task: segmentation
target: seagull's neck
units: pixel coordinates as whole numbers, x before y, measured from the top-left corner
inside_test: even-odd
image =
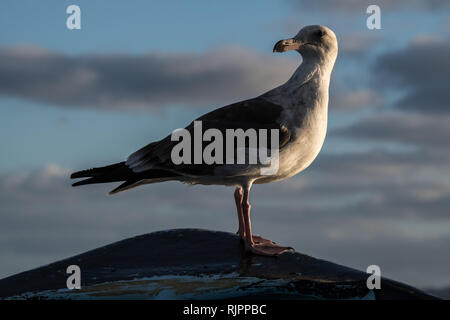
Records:
[[[297,69],[292,76],[285,84],[290,87],[297,88],[301,86],[314,79],[320,80],[321,82],[325,81],[328,86],[332,70],[334,65],[335,59],[334,57],[312,56],[307,55],[303,57],[303,61]]]
[[[276,104],[278,104],[285,108],[293,109],[300,105],[309,104],[304,100],[309,98],[306,92],[314,96],[319,95],[323,97],[322,101],[323,101],[326,107],[328,103],[328,96],[329,82],[335,59],[333,56],[327,58],[314,56],[309,56],[307,55],[303,57],[303,61],[288,81],[282,85],[262,95],[263,98]]]

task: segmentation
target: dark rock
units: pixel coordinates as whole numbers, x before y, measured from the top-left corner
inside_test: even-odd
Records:
[[[450,287],[445,287],[443,288],[434,288],[424,289],[425,293],[426,291],[427,293],[445,300],[450,300]]]
[[[241,241],[235,234],[194,229],[178,229],[152,233],[128,239],[32,270],[0,280],[0,298],[17,299],[197,299],[238,298],[253,299],[258,298],[281,299],[435,299],[434,297],[412,287],[385,278],[381,279],[381,290],[369,290],[366,286],[366,281],[369,275],[363,272],[309,256],[296,252],[289,252],[277,257],[263,257],[244,253]],[[81,269],[81,290],[67,290],[66,281],[69,276],[66,272],[68,265],[78,265]]]

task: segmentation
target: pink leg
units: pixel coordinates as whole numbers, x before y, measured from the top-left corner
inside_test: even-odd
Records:
[[[244,220],[242,203],[243,199],[243,194],[242,189],[241,187],[237,187],[234,194],[235,201],[236,205],[239,224],[239,228],[237,233],[241,238],[241,239],[245,240],[246,233],[245,232],[245,225]],[[261,243],[266,242],[273,243],[272,241],[264,238],[260,236],[256,235],[252,235],[254,243]]]
[[[238,187],[237,187],[234,194],[236,205],[238,218],[239,226],[238,232],[237,232],[242,239],[245,239],[245,232],[244,219],[242,209],[242,203],[243,197],[242,188]]]
[[[291,249],[290,247],[285,247],[279,246],[269,240],[262,242],[258,242],[254,241],[251,229],[251,223],[250,214],[251,206],[249,202],[249,188],[245,188],[242,201],[242,209],[244,221],[245,229],[245,244],[246,250],[256,254],[263,255],[267,255],[272,256],[279,255]],[[265,240],[267,239],[261,238]]]
[[[244,219],[246,238],[245,236],[246,246],[247,249],[253,246],[254,244],[251,229],[250,212],[251,206],[249,202],[249,189],[245,189],[244,192],[242,204],[243,215]]]

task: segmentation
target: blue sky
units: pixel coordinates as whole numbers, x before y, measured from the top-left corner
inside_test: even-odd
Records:
[[[221,2],[199,1],[188,2],[176,1],[147,1],[137,0],[131,5],[125,1],[45,1],[41,2],[31,1],[3,1],[2,6],[2,13],[0,14],[2,29],[15,30],[2,37],[2,43],[8,45],[24,42],[38,45],[68,53],[121,51],[139,53],[155,49],[163,51],[200,51],[213,47],[229,44],[243,44],[260,49],[271,49],[271,44],[265,44],[269,38],[275,39],[281,35],[279,30],[274,30],[270,24],[274,21],[281,20],[289,11],[289,7],[272,1],[244,2]],[[82,9],[82,30],[74,32],[65,29],[66,16],[65,11],[68,5],[77,3]]]
[[[135,1],[131,7],[128,2],[76,1],[82,11],[82,30],[69,31],[65,26],[67,16],[65,9],[74,1],[3,1],[0,16],[0,29],[5,31],[0,39],[0,46],[11,46],[23,44],[32,45],[68,54],[120,52],[138,54],[154,50],[164,52],[201,52],[213,47],[232,45],[248,47],[270,53],[274,43],[266,39],[276,39],[281,36],[281,31],[270,27],[271,20],[281,19],[289,10],[289,6],[280,6],[272,1],[258,1],[258,19],[255,19],[254,5],[250,3],[227,3],[200,1],[190,3],[159,1]],[[44,165],[50,161],[69,166],[83,164],[95,159],[80,154],[77,145],[94,152],[98,144],[106,146],[100,160],[107,161],[112,158],[121,159],[151,139],[167,133],[167,127],[182,127],[198,113],[169,109],[157,114],[139,114],[123,112],[100,112],[89,110],[63,109],[50,105],[2,96],[0,100],[0,111],[6,115],[0,119],[2,137],[8,134],[8,139],[1,139],[0,146],[4,150],[8,150],[7,156],[0,159],[0,172],[22,168]],[[104,137],[118,141],[116,145],[105,145],[99,133]],[[126,147],[139,136],[141,143]],[[65,150],[67,145],[71,145],[70,151]],[[232,20],[228,15],[232,13]]]
[[[387,46],[401,47],[418,34],[432,34],[440,31],[446,16],[445,12],[434,13],[429,16],[416,11],[404,16],[399,11],[383,13],[383,30],[368,32],[365,26],[366,14],[355,15],[343,14],[346,22],[342,23],[343,16],[330,17],[320,12],[293,11],[288,1],[224,2],[196,1],[192,2],[168,1],[137,1],[130,5],[126,2],[76,1],[82,10],[82,30],[69,30],[64,26],[67,15],[64,10],[74,1],[3,1],[0,16],[0,29],[4,31],[0,40],[0,46],[31,45],[70,55],[114,52],[139,55],[149,52],[202,52],[228,46],[241,46],[269,55],[274,42],[278,39],[293,35],[298,27],[305,24],[324,23],[334,27],[338,34],[347,34],[364,32],[376,42],[383,39],[372,51],[385,51]],[[125,147],[132,144],[139,137],[141,144],[165,134],[168,127],[180,127],[203,112],[189,111],[190,105],[169,108],[157,114],[153,114],[69,109],[61,109],[57,106],[0,95],[0,111],[6,115],[0,119],[0,133],[9,137],[0,141],[0,147],[7,151],[7,156],[0,159],[0,172],[22,168],[44,165],[50,161],[69,167],[89,162],[95,159],[104,161],[126,157],[134,149]],[[352,61],[338,62],[336,68],[339,72],[338,76],[354,81],[356,85],[368,75],[358,71],[363,64]],[[102,144],[105,148],[101,158],[85,156],[96,149],[96,144]],[[112,139],[123,144],[109,145],[104,143],[105,139]],[[338,125],[342,118],[337,115],[332,125]],[[76,145],[82,146],[85,151],[81,156]],[[73,146],[68,151],[60,152],[67,145]],[[288,53],[292,59],[297,59],[296,53]]]
[[[235,225],[231,190],[224,188],[188,187],[172,183],[148,186],[113,197],[106,196],[112,185],[72,189],[68,177],[70,171],[117,162],[152,140],[159,139],[211,109],[257,95],[287,80],[301,60],[297,53],[275,54],[271,50],[276,41],[292,36],[307,24],[325,24],[337,33],[341,50],[332,77],[328,136],[321,154],[309,170],[288,181],[254,188],[255,225],[258,232],[292,245],[303,252],[362,269],[371,264],[380,264],[390,277],[423,287],[450,285],[448,249],[450,245],[450,221],[446,213],[450,196],[449,151],[444,138],[449,134],[448,90],[442,85],[450,69],[450,27],[449,8],[444,1],[378,1],[382,11],[382,30],[369,31],[365,25],[368,0],[355,7],[352,1],[255,1],[132,1],[42,1],[8,0],[0,2],[0,203],[0,260],[9,261],[0,267],[0,277],[8,275],[133,235],[167,228],[194,227],[234,231]],[[66,6],[77,3],[81,8],[82,30],[66,29]],[[429,55],[434,58],[429,63],[435,78],[425,75],[421,62]],[[77,239],[77,230],[82,230],[83,239]],[[273,211],[282,215],[275,219]]]

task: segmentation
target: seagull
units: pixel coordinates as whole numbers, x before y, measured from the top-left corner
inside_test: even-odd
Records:
[[[261,168],[265,165],[260,163],[243,165],[225,162],[221,163],[201,164],[186,163],[176,164],[172,161],[171,154],[176,143],[170,135],[161,140],[152,142],[129,156],[125,161],[106,166],[75,172],[70,178],[88,178],[72,184],[76,186],[99,183],[124,182],[109,193],[113,194],[142,185],[170,181],[178,181],[192,185],[198,184],[207,185],[221,185],[235,187],[234,197],[236,205],[239,225],[237,233],[243,241],[246,252],[260,255],[277,256],[293,248],[281,246],[272,241],[252,233],[249,196],[252,185],[272,182],[286,179],[295,175],[306,169],[319,154],[326,136],[330,77],[338,52],[337,38],[331,29],[320,25],[311,25],[301,29],[295,37],[278,41],[273,48],[273,52],[297,51],[302,56],[302,62],[287,82],[257,97],[228,105],[210,112],[198,118],[184,129],[193,134],[196,122],[201,121],[203,128],[214,128],[224,132],[229,129],[277,129],[279,133],[278,140],[278,170],[272,174],[261,174]]]

